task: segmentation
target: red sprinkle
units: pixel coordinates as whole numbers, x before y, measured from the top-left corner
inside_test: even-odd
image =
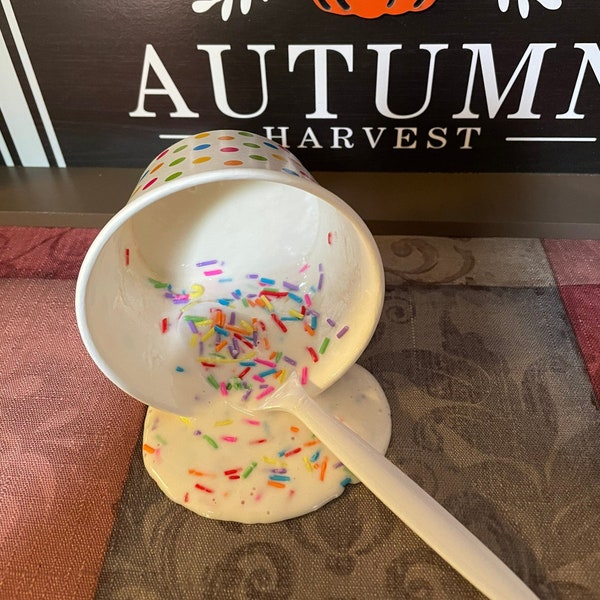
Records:
[[[166,333],[168,329],[168,320],[167,318],[163,318],[161,321],[161,331],[162,333]]]
[[[318,362],[318,356],[314,349],[311,347],[307,347],[307,349],[314,363]]]
[[[300,452],[301,452],[301,447],[297,447],[285,453],[284,456],[287,457],[294,455]]]
[[[275,313],[271,313],[271,316],[274,321],[284,333],[287,333],[287,328],[285,325]]]
[[[249,442],[252,444],[261,444],[267,442],[267,440],[266,438],[262,438]]]
[[[127,248],[125,250],[125,265],[128,266],[129,266],[130,262],[130,250],[131,249]]]
[[[195,488],[206,492],[209,493],[214,493],[214,490],[213,490],[198,483],[196,483],[195,486]]]
[[[250,370],[250,367],[245,367],[238,375],[238,376],[241,380]]]

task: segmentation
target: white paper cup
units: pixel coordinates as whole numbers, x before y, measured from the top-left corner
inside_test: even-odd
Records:
[[[306,390],[314,396],[333,384],[354,364],[370,340],[381,315],[384,287],[382,261],[372,236],[360,217],[342,200],[319,185],[288,150],[262,136],[246,132],[218,130],[187,137],[159,154],[146,169],[126,206],[109,221],[92,244],[81,267],[76,290],[76,314],[80,333],[89,354],[106,376],[120,388],[145,404],[181,415],[193,414],[195,404],[203,398],[180,392],[175,369],[190,351],[182,341],[181,309],[164,295],[203,290],[201,301],[216,302],[229,294],[255,295],[262,279],[275,281],[276,289],[293,291],[283,285],[298,286],[295,295],[309,298],[311,318],[318,314],[318,335],[294,336],[296,363],[306,362],[310,372]],[[280,316],[302,305],[288,299],[274,308]],[[320,352],[326,336],[330,342],[325,352]],[[316,362],[307,353],[311,346],[317,355]],[[265,323],[273,324],[265,308]]]

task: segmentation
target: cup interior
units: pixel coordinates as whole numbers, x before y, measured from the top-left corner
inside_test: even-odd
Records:
[[[176,191],[147,200],[137,198],[114,217],[100,233],[87,255],[78,280],[76,306],[79,328],[89,353],[104,373],[126,393],[149,405],[181,415],[193,414],[195,399],[178,389],[175,368],[190,351],[177,335],[165,335],[164,326],[166,316],[172,329],[181,325],[172,313],[174,300],[165,297],[202,290],[201,300],[213,303],[259,293],[259,288],[270,285],[286,291],[295,287],[294,296],[309,296],[313,313],[318,315],[320,335],[332,339],[327,350],[312,364],[308,393],[315,395],[332,385],[356,361],[370,339],[379,320],[383,299],[383,273],[379,253],[364,223],[343,201],[314,183],[304,180],[288,184],[289,177],[274,178],[265,175],[206,181],[193,179]],[[297,345],[308,344],[311,340],[298,337]],[[298,347],[298,353],[306,358],[305,348]]]

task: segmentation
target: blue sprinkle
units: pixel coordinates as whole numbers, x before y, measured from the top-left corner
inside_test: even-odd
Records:
[[[291,479],[291,477],[286,475],[270,475],[269,478],[270,480],[275,481],[282,481],[280,482],[286,481],[290,481]]]
[[[290,292],[289,294],[288,292],[288,297],[300,304],[302,304],[304,299],[299,296]]]
[[[215,332],[226,337],[230,336],[229,335],[229,333],[227,330],[220,327],[216,325],[214,325],[214,328]]]
[[[184,368],[180,366],[177,366],[175,370],[178,372],[184,372]]]
[[[348,477],[341,481],[341,486],[345,488],[348,484],[350,484],[352,480],[350,479],[352,478]]]

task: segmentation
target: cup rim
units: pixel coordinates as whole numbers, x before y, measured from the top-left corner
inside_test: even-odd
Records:
[[[360,356],[371,340],[381,316],[383,308],[385,280],[382,259],[372,234],[359,214],[338,196],[313,180],[274,170],[243,167],[233,167],[226,169],[218,169],[193,173],[186,175],[148,191],[125,204],[102,228],[90,246],[82,262],[77,279],[75,293],[75,310],[76,322],[84,345],[88,353],[106,377],[127,393],[141,402],[146,403],[143,399],[130,393],[131,386],[121,380],[97,347],[90,332],[86,302],[87,284],[100,254],[113,235],[132,217],[149,206],[174,194],[189,188],[210,183],[245,180],[258,180],[280,184],[300,189],[331,205],[341,212],[353,225],[364,244],[367,251],[370,265],[377,269],[377,280],[381,281],[381,285],[375,290],[376,310],[372,311],[372,321],[369,327],[369,332],[355,355]],[[355,363],[351,363],[339,370],[337,380]]]

